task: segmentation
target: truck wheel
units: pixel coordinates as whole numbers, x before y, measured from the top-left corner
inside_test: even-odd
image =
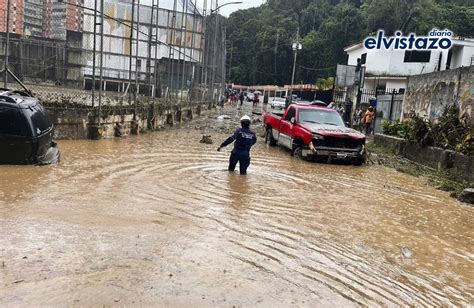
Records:
[[[303,159],[302,152],[302,147],[300,145],[296,145],[293,150],[292,152],[292,156],[298,159]]]
[[[363,155],[359,157],[353,159],[352,163],[357,166],[360,166],[364,164],[365,162],[366,164],[366,155]]]
[[[269,127],[266,131],[265,140],[266,144],[270,145],[271,146],[275,146],[276,144],[276,142],[274,138],[273,139],[272,129],[270,128]]]

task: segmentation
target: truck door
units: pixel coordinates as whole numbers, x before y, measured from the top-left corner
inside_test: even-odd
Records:
[[[291,123],[291,119],[296,117],[296,112],[294,107],[290,106],[286,114],[282,119],[280,123],[280,128],[279,130],[280,134],[278,140],[279,144],[280,144],[290,149],[292,148],[292,136],[291,131],[292,133],[293,124]]]

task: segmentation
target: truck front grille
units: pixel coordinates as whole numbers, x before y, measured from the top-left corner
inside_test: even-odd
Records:
[[[357,140],[349,138],[327,137],[326,137],[322,140],[313,139],[313,145],[316,147],[321,146],[319,147],[339,148],[352,149],[356,149],[360,147],[363,143],[363,140]]]

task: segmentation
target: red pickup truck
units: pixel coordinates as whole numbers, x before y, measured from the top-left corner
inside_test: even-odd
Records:
[[[278,144],[290,149],[293,156],[311,160],[319,160],[323,159],[329,162],[333,160],[340,160],[349,161],[357,166],[365,163],[366,157],[366,149],[365,147],[366,139],[365,135],[356,130],[346,127],[341,117],[335,110],[318,105],[304,104],[292,104],[287,108],[282,117],[268,112],[264,114],[264,124],[266,131],[266,143],[272,146]]]

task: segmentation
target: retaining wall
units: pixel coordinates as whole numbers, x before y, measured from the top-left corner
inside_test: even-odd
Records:
[[[433,168],[439,170],[444,170],[464,180],[474,182],[474,157],[465,155],[449,150],[433,147],[422,147],[421,145],[409,142],[407,140],[381,134],[376,134],[374,137],[374,143],[378,146],[384,147],[389,149],[394,153],[416,162]]]
[[[457,104],[460,109],[460,115],[472,128],[474,125],[474,66],[469,66],[456,69],[436,72],[408,77],[408,83],[405,95],[403,111],[403,117],[407,118],[414,114],[430,119],[436,119],[441,115],[445,106],[452,104]]]
[[[55,126],[55,139],[83,139],[114,138],[114,126],[117,121],[122,124],[122,132],[126,134],[139,134],[143,132],[162,129],[167,126],[172,126],[191,119],[204,113],[211,109],[210,103],[196,103],[184,105],[163,104],[159,103],[154,105],[146,105],[135,108],[128,106],[106,106],[102,108],[101,113],[100,126],[97,125],[99,121],[97,120],[98,109],[93,107],[76,105],[72,106],[63,106],[55,104],[51,105],[47,103],[43,103],[50,115]]]

